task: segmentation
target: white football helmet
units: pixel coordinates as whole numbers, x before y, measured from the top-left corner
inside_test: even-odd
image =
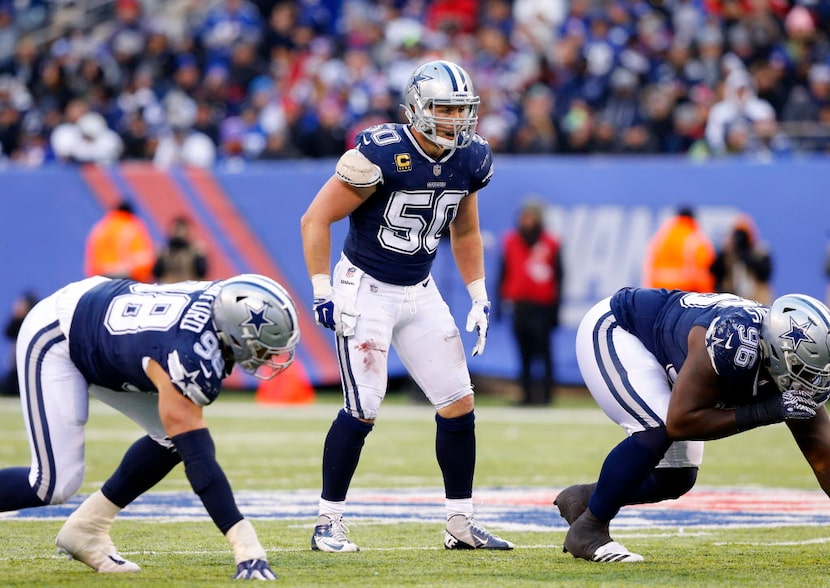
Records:
[[[422,65],[416,69],[410,77],[405,90],[403,107],[408,120],[413,127],[439,146],[450,149],[467,147],[472,141],[476,131],[480,98],[475,92],[471,78],[463,68],[449,61],[435,60]],[[464,115],[460,117],[436,117],[435,105],[465,106]],[[444,129],[453,128],[453,139],[438,135],[439,125]]]
[[[285,370],[293,361],[300,334],[297,311],[293,301],[284,288],[272,279],[256,274],[243,274],[224,281],[220,292],[213,304],[213,320],[221,342],[244,371],[259,379],[268,380]]]
[[[773,379],[782,392],[791,389],[809,390],[817,402],[824,403],[830,395],[830,311],[824,304],[812,297],[801,294],[788,294],[774,300],[762,324],[760,341],[766,364]]]

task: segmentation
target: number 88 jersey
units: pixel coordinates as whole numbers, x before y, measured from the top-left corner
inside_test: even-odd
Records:
[[[69,337],[70,357],[89,383],[114,390],[155,392],[155,388],[143,369],[147,359],[153,359],[165,369],[176,387],[196,404],[208,405],[218,396],[225,371],[225,364],[211,314],[212,305],[221,288],[221,282],[186,282],[175,284],[146,284],[120,279],[104,281],[81,296],[73,314]]]
[[[358,267],[377,279],[394,285],[412,285],[424,280],[429,274],[441,237],[445,235],[462,199],[486,186],[490,181],[493,170],[491,150],[486,141],[477,135],[468,148],[450,150],[439,159],[433,159],[422,150],[406,124],[383,124],[366,129],[356,137],[356,149],[381,170],[382,179],[375,192],[350,215],[350,225],[343,252]]]

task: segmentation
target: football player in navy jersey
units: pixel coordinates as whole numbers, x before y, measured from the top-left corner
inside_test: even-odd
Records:
[[[136,422],[147,434],[129,448],[116,472],[70,516],[55,539],[60,552],[81,561],[99,572],[137,572],[141,568],[119,555],[108,533],[118,512],[165,477],[172,468],[183,461],[187,478],[217,527],[226,536],[234,552],[238,579],[276,579],[252,525],[238,510],[230,485],[215,457],[215,447],[203,416],[203,408],[217,399],[222,381],[235,363],[257,378],[270,379],[290,365],[300,336],[295,305],[285,290],[273,280],[256,274],[244,274],[222,281],[150,285],[127,280],[96,277],[69,284],[35,306],[23,322],[16,348],[22,408],[32,454],[31,467],[0,469],[0,512],[66,502],[80,488],[84,474],[84,434],[90,394]]]
[[[830,392],[830,310],[818,300],[801,294],[784,295],[767,306],[729,294],[707,294],[661,289],[625,288],[594,306],[581,322],[576,339],[577,361],[588,390],[608,417],[624,428],[628,436],[607,455],[596,483],[572,485],[559,493],[554,503],[570,525],[563,548],[577,558],[600,562],[638,562],[644,559],[610,538],[609,523],[623,506],[677,498],[693,488],[703,456],[703,442],[732,435],[757,427],[785,421],[823,490],[830,496],[830,420],[823,406]]]
[[[356,552],[359,547],[347,538],[342,520],[347,494],[366,436],[371,431],[387,388],[387,358],[392,346],[436,411],[436,454],[444,482],[447,516],[444,544],[447,549],[512,549],[513,544],[488,532],[473,519],[472,483],[476,456],[473,392],[459,330],[430,273],[441,238],[448,233],[456,265],[472,299],[465,329],[478,331],[472,355],[480,355],[485,348],[490,306],[486,289],[477,200],[479,191],[490,182],[493,164],[489,144],[475,133],[479,101],[466,70],[448,61],[431,61],[415,69],[405,89],[403,106],[410,124],[384,124],[365,129],[336,163],[335,174],[324,184],[300,220],[305,259],[313,287],[316,323],[335,331],[344,402],[326,437],[323,455],[323,476],[318,518],[311,542],[312,549],[329,552]],[[339,259],[330,278],[331,225],[348,216],[349,230]]]

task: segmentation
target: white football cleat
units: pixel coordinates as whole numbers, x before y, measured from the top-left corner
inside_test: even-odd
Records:
[[[355,552],[359,551],[359,547],[347,538],[348,529],[342,521],[342,515],[331,516],[329,515],[319,515],[311,541],[311,549],[315,551],[320,551],[334,553]]]
[[[81,523],[73,521],[71,516],[61,529],[56,538],[58,554],[80,561],[100,573],[115,573],[138,572],[142,569],[136,564],[126,559],[120,555],[108,534],[97,532]]]
[[[633,563],[643,562],[644,558],[640,555],[632,552],[616,541],[612,541],[596,549],[590,561],[605,563],[618,562]]]
[[[491,533],[475,522],[472,518],[457,513],[448,519],[445,534],[444,545],[446,549],[476,549],[499,550],[510,550],[514,548],[514,544]]]

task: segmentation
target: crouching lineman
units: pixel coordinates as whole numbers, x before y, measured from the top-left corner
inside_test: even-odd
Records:
[[[178,462],[183,462],[188,480],[217,527],[225,535],[234,552],[238,579],[276,579],[251,523],[238,510],[229,482],[216,460],[214,444],[203,416],[203,407],[214,401],[234,363],[257,378],[270,379],[291,364],[300,335],[295,305],[281,285],[261,275],[245,274],[222,281],[151,285],[128,280],[94,277],[67,285],[35,306],[24,321],[16,347],[22,409],[32,455],[31,467],[0,469],[0,512],[66,502],[80,488],[84,474],[84,427],[88,419],[89,393],[133,420],[148,433],[129,448],[116,472],[70,516],[56,537],[57,550],[101,572],[140,572],[140,567],[119,555],[108,533],[117,513],[164,478]]]
[[[572,485],[561,492],[554,502],[570,526],[563,547],[575,557],[598,562],[638,562],[644,559],[611,539],[608,525],[624,505],[652,503],[681,496],[693,488],[703,458],[703,441],[723,438],[761,426],[785,422],[823,490],[830,495],[830,420],[823,405],[830,394],[830,310],[818,300],[798,293],[777,298],[769,307],[729,294],[703,294],[674,290],[625,288],[594,306],[579,325],[576,342],[578,365],[591,394],[609,418],[623,427],[629,436],[607,455],[596,483]]]

